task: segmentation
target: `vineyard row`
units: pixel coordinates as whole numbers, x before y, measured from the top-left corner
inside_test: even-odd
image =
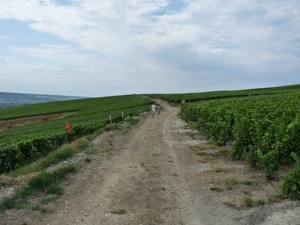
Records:
[[[91,134],[103,127],[107,124],[113,122],[119,122],[124,120],[127,116],[138,115],[142,112],[148,110],[152,102],[150,100],[137,95],[132,95],[128,96],[122,96],[101,98],[77,100],[53,103],[39,104],[4,110],[0,110],[0,116],[7,118],[14,116],[15,118],[36,115],[44,115],[57,113],[74,112],[60,119],[31,123],[25,125],[13,127],[0,132],[0,174],[6,172],[13,170],[21,166],[32,162],[44,156],[50,152],[64,144],[86,135]]]
[[[229,156],[234,159],[244,159],[251,167],[262,165],[265,173],[267,177],[276,176],[279,167],[283,165],[295,165],[285,178],[282,187],[283,193],[292,198],[300,198],[300,162],[299,158],[300,152],[300,92],[295,93],[265,96],[237,98],[199,102],[182,105],[181,112],[182,118],[186,121],[195,121],[197,128],[206,134],[210,140],[220,145],[224,145],[229,141],[233,141],[233,145]]]

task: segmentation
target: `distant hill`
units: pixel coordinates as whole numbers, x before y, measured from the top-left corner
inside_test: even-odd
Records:
[[[52,95],[31,94],[14,93],[0,92],[0,109],[7,108],[15,107],[23,105],[33,104],[47,102],[52,102],[65,100],[82,99],[83,97],[68,96]]]

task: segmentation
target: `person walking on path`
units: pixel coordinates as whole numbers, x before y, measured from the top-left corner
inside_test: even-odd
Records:
[[[159,104],[156,108],[157,114],[158,119],[159,117],[161,108]]]
[[[152,116],[154,119],[154,116],[156,112],[156,105],[154,103],[151,105],[151,109],[150,109],[152,112]]]

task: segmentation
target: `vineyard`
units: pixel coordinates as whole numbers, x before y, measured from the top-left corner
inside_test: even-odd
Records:
[[[229,154],[232,159],[236,160],[243,159],[252,167],[262,166],[265,174],[268,179],[276,179],[277,172],[280,166],[290,166],[291,169],[284,179],[282,186],[282,193],[287,197],[294,199],[300,199],[300,151],[299,147],[300,143],[300,91],[294,90],[289,93],[262,95],[257,96],[249,95],[246,97],[225,98],[218,100],[214,100],[183,104],[181,108],[181,116],[185,121],[192,122],[197,129],[205,133],[212,142],[221,145],[225,145],[228,141],[233,142],[232,148]]]
[[[300,85],[291,85],[287,86],[284,86],[267,88],[253,89],[244,90],[230,91],[218,91],[206,92],[194,93],[172,94],[149,94],[148,96],[152,97],[153,98],[159,98],[167,101],[171,103],[180,103],[184,100],[186,102],[190,102],[205,101],[209,100],[239,97],[258,96],[264,95],[283,94],[288,94],[294,91],[298,91],[300,89]]]
[[[172,103],[182,103],[180,114],[181,118],[193,125],[196,129],[204,133],[213,144],[224,145],[229,142],[233,145],[228,155],[234,160],[245,160],[250,167],[262,167],[267,179],[278,179],[277,174],[280,167],[290,168],[289,172],[285,177],[282,184],[282,195],[292,199],[300,199],[300,193],[300,84],[282,87],[236,91],[225,91],[198,93],[176,94],[147,94],[152,98],[160,98]],[[137,115],[144,111],[148,111],[152,101],[139,95],[120,96],[85,99],[37,104],[0,110],[0,121],[6,121],[14,119],[56,114],[61,116],[53,120],[44,120],[19,126],[11,126],[0,130],[0,173],[4,173],[15,169],[21,166],[32,162],[46,155],[63,144],[92,133],[102,128],[107,124],[122,121],[128,116]]]
[[[137,95],[129,95],[125,96],[119,96],[65,101],[28,105],[19,107],[0,110],[0,121],[7,121],[13,119],[55,114],[62,114],[60,118],[53,120],[45,120],[38,122],[30,123],[20,126],[10,126],[0,132],[0,173],[7,172],[34,161],[42,157],[62,145],[85,135],[93,133],[103,127],[107,124],[122,121],[126,116],[138,115],[142,112],[148,110],[152,102],[148,99]],[[69,124],[69,129],[65,126]]]

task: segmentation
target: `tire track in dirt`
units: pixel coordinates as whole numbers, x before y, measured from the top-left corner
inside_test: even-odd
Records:
[[[188,129],[183,129],[185,124],[184,122],[177,117],[177,110],[174,111],[165,119],[163,128],[164,140],[168,145],[168,154],[170,154],[174,163],[174,169],[178,175],[178,180],[173,187],[177,193],[177,204],[180,205],[181,210],[180,211],[182,220],[182,224],[191,225],[218,224],[231,225],[236,224],[233,218],[234,218],[235,210],[226,208],[222,205],[217,205],[212,199],[202,180],[201,173],[208,168],[202,166],[203,170],[199,169],[199,164],[195,155],[190,153],[189,149],[191,141],[187,135],[182,135],[182,133],[193,132]],[[200,145],[202,141],[193,141]],[[197,171],[193,168],[198,168]],[[167,104],[166,107],[170,107]],[[222,223],[220,220],[222,217]]]

